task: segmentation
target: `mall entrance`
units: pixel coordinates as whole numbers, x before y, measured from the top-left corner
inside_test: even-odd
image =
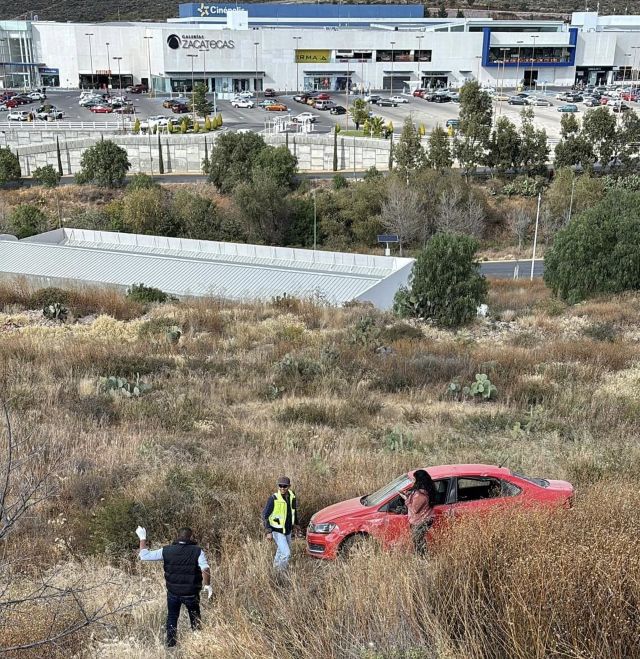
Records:
[[[348,87],[351,90],[353,71],[342,72],[313,72],[312,76],[310,72],[306,72],[303,80],[304,86],[304,90],[309,91],[346,91]]]

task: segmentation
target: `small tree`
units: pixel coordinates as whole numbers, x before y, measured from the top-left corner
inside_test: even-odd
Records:
[[[212,108],[211,102],[207,100],[206,96],[207,90],[206,86],[202,83],[197,83],[194,88],[193,97],[191,104],[191,109],[196,111],[200,116],[205,117],[211,112]]]
[[[212,126],[210,117],[208,116],[207,116],[204,123],[204,127],[207,132],[211,131],[212,130]]]
[[[59,142],[59,139],[56,135],[56,145],[57,161],[58,173],[62,178],[63,172],[61,153]]]
[[[180,133],[185,135],[188,129],[188,124],[186,118],[183,118],[180,124]]]
[[[407,117],[404,122],[402,132],[397,144],[394,149],[394,158],[396,170],[401,177],[405,180],[408,186],[410,176],[425,166],[426,162],[425,152],[422,146],[420,136],[411,118]]]
[[[502,116],[497,119],[496,124],[488,144],[488,151],[485,161],[489,167],[503,173],[510,169],[516,169],[520,161],[520,155],[521,141],[515,126],[507,117]]]
[[[139,134],[140,132],[140,122],[139,118],[136,117],[132,130],[133,133],[135,134]]]
[[[333,138],[333,160],[332,167],[333,171],[338,171],[338,139],[337,141],[338,129],[337,131],[338,126],[336,125],[333,132],[334,133]]]
[[[454,154],[463,169],[467,173],[475,171],[478,165],[483,162],[490,138],[492,121],[492,107],[491,100],[487,93],[483,91],[477,81],[471,81],[464,84],[460,91],[460,115],[459,134],[454,141]]]
[[[18,157],[7,148],[0,148],[0,184],[16,181],[21,178],[21,170]]]
[[[92,147],[85,150],[81,158],[81,170],[76,176],[77,182],[81,184],[90,183],[103,187],[118,187],[122,185],[131,166],[126,151],[110,140],[101,140]]]
[[[449,138],[446,131],[439,125],[436,126],[429,137],[428,146],[429,147],[427,161],[429,167],[442,171],[451,168],[453,164],[453,159],[451,153]]]
[[[42,186],[49,188],[53,188],[57,187],[60,181],[61,177],[58,171],[51,165],[47,165],[42,167],[36,168],[33,172],[33,179]]]
[[[395,297],[394,311],[400,315],[412,315],[431,320],[440,326],[450,328],[458,327],[471,321],[476,317],[477,307],[485,301],[488,287],[486,280],[480,273],[475,256],[478,246],[477,241],[467,236],[443,233],[435,236],[429,240],[426,247],[418,256],[413,268],[409,289],[401,289]]]
[[[362,126],[368,118],[368,114],[367,105],[363,99],[358,98],[354,101],[349,110],[350,113],[355,125],[357,131]]]
[[[48,230],[48,220],[46,215],[36,206],[29,204],[20,204],[9,214],[7,223],[9,232],[20,239],[26,238],[44,232]]]
[[[158,151],[158,162],[159,172],[160,174],[164,174],[164,164],[162,147],[160,134],[158,134],[158,141],[157,145]]]

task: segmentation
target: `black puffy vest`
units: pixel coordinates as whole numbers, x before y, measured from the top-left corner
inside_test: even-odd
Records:
[[[195,543],[176,543],[163,547],[164,570],[167,590],[177,596],[186,596],[198,594],[202,586],[202,572],[197,562],[202,549]]]

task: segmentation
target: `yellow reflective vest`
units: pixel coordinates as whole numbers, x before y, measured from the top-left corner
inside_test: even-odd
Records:
[[[284,533],[287,513],[287,502],[279,491],[274,494],[274,503],[273,510],[268,519],[269,525],[274,529],[278,529]],[[295,495],[293,491],[289,490],[289,503],[291,507],[291,519],[292,527],[296,522],[295,517],[296,511],[294,507]]]

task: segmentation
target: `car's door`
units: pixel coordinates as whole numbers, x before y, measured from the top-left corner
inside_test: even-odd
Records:
[[[469,475],[455,478],[455,484],[452,498],[451,513],[455,517],[478,513],[499,507],[509,507],[519,502],[522,489],[510,481],[490,476],[480,475]]]
[[[406,505],[404,499],[397,493],[380,507],[376,530],[385,546],[398,547],[410,546],[410,530]],[[452,479],[446,478],[433,481],[437,492],[437,497],[433,507],[435,516],[434,529],[440,526],[442,518],[446,515],[450,505],[452,484]]]

